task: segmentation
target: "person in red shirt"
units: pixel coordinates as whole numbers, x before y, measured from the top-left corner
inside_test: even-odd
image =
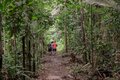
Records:
[[[55,54],[57,50],[57,46],[56,41],[53,41],[52,46],[52,50],[54,55]]]

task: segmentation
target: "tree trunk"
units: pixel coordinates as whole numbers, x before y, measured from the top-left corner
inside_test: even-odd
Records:
[[[33,72],[37,71],[36,70],[36,66],[35,59],[35,43],[33,43]]]
[[[23,58],[23,68],[25,71],[25,37],[23,37],[22,40],[22,46]],[[25,76],[23,76],[23,80],[25,80]]]
[[[15,53],[14,60],[15,58],[15,67],[16,65],[16,60],[17,62],[16,58],[17,60],[16,55],[16,30],[15,26],[16,28],[15,23],[17,22],[13,19],[14,20],[13,24],[12,33],[14,38],[13,39],[13,45],[12,43],[13,49],[13,53]]]
[[[65,42],[65,52],[67,53],[68,52],[67,43],[67,28],[65,24],[64,26],[64,30]]]
[[[28,53],[29,65],[29,71],[31,71],[31,56],[32,58],[31,53],[31,43],[29,39],[29,49]]]
[[[93,17],[92,6],[93,5],[90,5],[91,11],[91,31],[90,29],[91,33],[91,57],[89,58],[91,58],[90,62],[91,60],[90,64],[91,62],[93,69],[94,67],[94,60],[93,62],[94,58],[93,45],[93,19],[92,21]]]
[[[81,22],[80,22],[82,33],[82,41],[84,46],[83,51],[85,51],[86,47],[86,42],[85,35],[84,22],[84,9],[82,7],[81,12]],[[83,52],[84,56],[83,54],[83,58],[86,64],[88,62],[87,57],[87,56],[86,52]]]
[[[64,24],[64,37],[65,37],[65,52],[67,53],[68,52],[68,47],[67,47],[67,26],[66,26],[66,23]],[[66,7],[67,0],[64,0],[64,3]],[[66,18],[64,18],[64,23]],[[65,7],[65,8],[67,8]],[[66,16],[65,17],[66,17]]]
[[[2,39],[2,15],[0,11],[0,72],[2,68],[2,54],[5,52],[3,52]]]

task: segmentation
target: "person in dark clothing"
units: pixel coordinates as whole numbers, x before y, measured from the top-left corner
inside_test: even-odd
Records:
[[[48,52],[52,52],[52,43],[53,43],[52,41],[49,45],[48,43]]]
[[[51,52],[51,44],[48,44],[48,52]]]

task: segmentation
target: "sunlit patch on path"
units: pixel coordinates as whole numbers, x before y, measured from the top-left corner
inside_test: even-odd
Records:
[[[47,77],[46,80],[62,80],[60,76],[56,76],[52,75],[54,76],[51,75]]]

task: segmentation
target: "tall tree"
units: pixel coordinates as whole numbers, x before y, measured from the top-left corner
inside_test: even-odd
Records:
[[[0,71],[2,68],[2,56],[3,52],[2,41],[2,12],[0,10]],[[1,2],[0,0],[0,4],[3,4]]]
[[[67,53],[68,52],[67,41],[67,29],[66,22],[64,24],[64,30],[65,42],[65,52]],[[64,0],[65,8],[66,10],[66,0]],[[65,19],[67,18],[65,16],[64,21],[66,21]]]
[[[2,17],[0,12],[0,71],[2,67]]]
[[[86,38],[85,34],[84,21],[84,9],[82,7],[81,12],[81,16],[80,20],[81,20],[80,24],[82,32],[82,41],[84,46],[83,51],[85,51],[86,47],[86,41],[85,36]],[[86,52],[82,52],[84,53],[84,59],[87,64],[87,56]]]

